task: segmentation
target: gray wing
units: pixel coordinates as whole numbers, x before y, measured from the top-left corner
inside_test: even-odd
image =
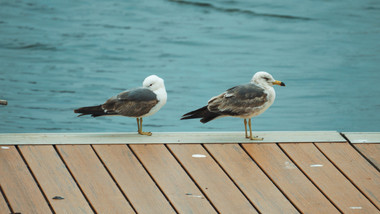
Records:
[[[267,100],[267,93],[265,93],[264,89],[254,84],[246,84],[244,85],[240,85],[229,89],[225,92],[221,94],[210,99],[208,103],[208,107],[209,111],[222,114],[223,115],[237,116],[238,115],[250,114],[254,109],[263,105]]]
[[[112,113],[125,116],[134,117],[138,117],[148,113],[158,102],[156,94],[152,91],[146,88],[138,88],[136,89],[132,89],[121,93],[108,99],[102,106],[103,109],[109,113],[112,114]]]

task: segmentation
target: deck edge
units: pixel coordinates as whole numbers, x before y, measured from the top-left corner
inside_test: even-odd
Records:
[[[361,143],[380,143],[380,132],[343,132],[342,134],[348,139],[350,143],[356,144]]]
[[[255,134],[265,139],[262,141],[252,141],[244,138],[244,132],[157,132],[153,133],[153,136],[141,136],[134,132],[114,132],[92,133],[6,133],[0,134],[0,145],[42,145],[46,144],[50,145],[71,144],[157,144],[190,143],[282,143],[317,142],[347,142],[345,138],[337,131],[270,131],[266,132],[255,132]]]

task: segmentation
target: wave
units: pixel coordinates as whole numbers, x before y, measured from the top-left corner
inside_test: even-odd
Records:
[[[229,13],[237,13],[249,15],[254,16],[268,17],[277,18],[289,19],[300,20],[313,20],[313,19],[306,17],[295,16],[289,15],[274,14],[264,13],[258,13],[251,10],[247,10],[235,8],[228,8],[218,7],[210,3],[197,2],[178,0],[169,0],[169,1],[185,5],[190,5],[194,6],[207,8],[212,9],[218,11]]]
[[[47,44],[38,43],[34,43],[34,44],[23,45],[19,46],[8,46],[5,48],[14,49],[22,49],[39,50],[45,50],[54,51],[58,50],[57,47],[52,46]]]
[[[69,93],[72,94],[77,92],[70,90],[50,90],[50,92],[57,93]]]
[[[83,24],[83,26],[87,26],[100,27],[114,29],[122,29],[127,30],[132,28],[129,26],[120,26],[108,24]]]

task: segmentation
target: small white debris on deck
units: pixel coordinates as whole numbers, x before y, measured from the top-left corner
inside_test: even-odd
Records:
[[[9,149],[9,147],[7,146],[1,146],[1,149]]]
[[[197,198],[203,198],[201,199],[205,198],[201,195],[194,195],[190,193],[186,193],[187,196]]]
[[[188,197],[202,198],[204,197],[200,195],[192,195]]]
[[[314,164],[310,165],[310,167],[323,167],[323,165],[321,164]]]
[[[205,158],[206,156],[207,155],[199,154],[193,154],[192,157],[195,158]]]
[[[348,207],[351,209],[356,209],[354,210],[358,209],[362,209],[362,207]]]

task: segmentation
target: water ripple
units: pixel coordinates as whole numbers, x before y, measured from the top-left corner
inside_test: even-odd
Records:
[[[16,46],[7,46],[4,48],[13,49],[21,49],[38,50],[54,51],[58,50],[57,47],[52,46],[48,44],[37,43],[33,43],[33,44],[22,45]]]
[[[132,28],[129,26],[120,26],[108,24],[83,24],[83,26],[96,27],[101,27],[111,29],[122,29],[127,30]]]
[[[268,17],[277,18],[289,19],[300,20],[313,20],[312,18],[296,16],[288,15],[275,14],[263,13],[258,13],[251,10],[246,10],[235,8],[226,8],[218,7],[214,5],[209,3],[197,2],[178,0],[170,0],[168,1],[174,2],[185,5],[190,5],[194,6],[207,8],[222,12],[231,13],[237,13],[249,15],[254,16]]]

